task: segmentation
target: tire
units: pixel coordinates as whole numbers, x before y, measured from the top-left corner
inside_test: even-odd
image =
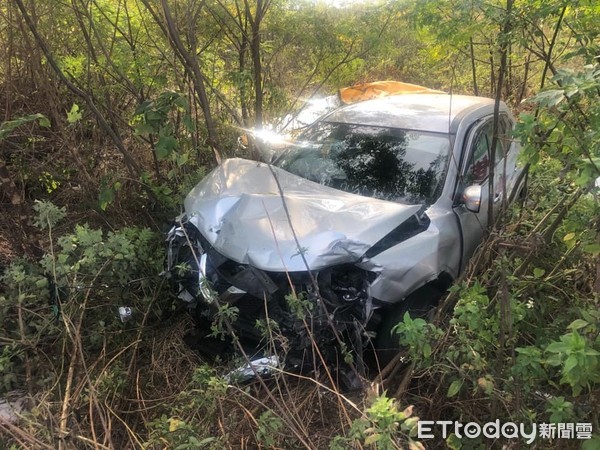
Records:
[[[374,343],[376,356],[378,363],[381,368],[385,367],[398,353],[401,349],[397,335],[392,332],[393,328],[399,323],[403,321],[404,314],[408,312],[412,318],[426,318],[428,314],[438,303],[444,292],[431,285],[425,285],[410,295],[402,302],[391,307],[385,315],[378,329]]]

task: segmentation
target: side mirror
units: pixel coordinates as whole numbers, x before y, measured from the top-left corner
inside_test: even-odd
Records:
[[[462,200],[465,205],[466,209],[477,214],[480,210],[481,203],[482,197],[482,185],[472,185],[467,187],[463,191],[462,196]]]

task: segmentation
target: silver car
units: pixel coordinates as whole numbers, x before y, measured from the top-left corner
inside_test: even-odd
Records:
[[[407,94],[369,100],[337,108],[311,125],[293,144],[277,154],[270,164],[236,158],[224,161],[191,191],[185,201],[185,214],[168,234],[168,267],[182,300],[188,303],[207,330],[223,304],[237,308],[233,329],[248,348],[265,350],[261,354],[283,352],[288,365],[307,365],[316,342],[324,359],[332,361],[344,356],[362,362],[363,349],[395,347],[391,330],[407,310],[418,313],[434,305],[465,267],[482,238],[487,225],[494,100],[480,97],[439,94]],[[521,147],[511,139],[514,120],[506,105],[501,103],[494,165],[493,206],[500,206],[504,197],[521,188],[517,158]],[[283,346],[266,349],[264,327],[258,326],[268,318],[276,323],[277,332],[286,339]]]

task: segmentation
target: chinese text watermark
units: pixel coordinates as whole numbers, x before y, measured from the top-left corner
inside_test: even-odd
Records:
[[[441,438],[446,439],[451,433],[460,439],[464,437],[471,439],[483,436],[492,439],[516,439],[521,438],[525,440],[527,444],[531,444],[536,438],[545,439],[592,439],[592,423],[544,423],[527,425],[520,423],[509,422],[502,424],[498,420],[480,425],[479,423],[471,422],[464,424],[460,422],[448,421],[426,421],[422,420],[418,422],[417,435],[419,439],[435,438],[437,432],[441,431]]]

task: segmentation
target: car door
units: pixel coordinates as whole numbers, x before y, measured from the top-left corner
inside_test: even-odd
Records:
[[[465,268],[468,261],[483,238],[488,222],[491,147],[493,138],[493,117],[490,116],[480,120],[469,131],[464,150],[459,179],[455,196],[454,210],[460,223],[462,238],[461,272]],[[499,125],[499,134],[496,147],[493,189],[494,198],[493,202],[495,213],[499,210],[504,194],[505,185],[503,181],[505,169],[504,159],[510,144],[508,134],[511,127],[510,119],[505,115],[501,115]],[[475,185],[481,186],[481,199],[479,210],[475,212],[468,210],[462,200],[462,194],[466,188]]]

